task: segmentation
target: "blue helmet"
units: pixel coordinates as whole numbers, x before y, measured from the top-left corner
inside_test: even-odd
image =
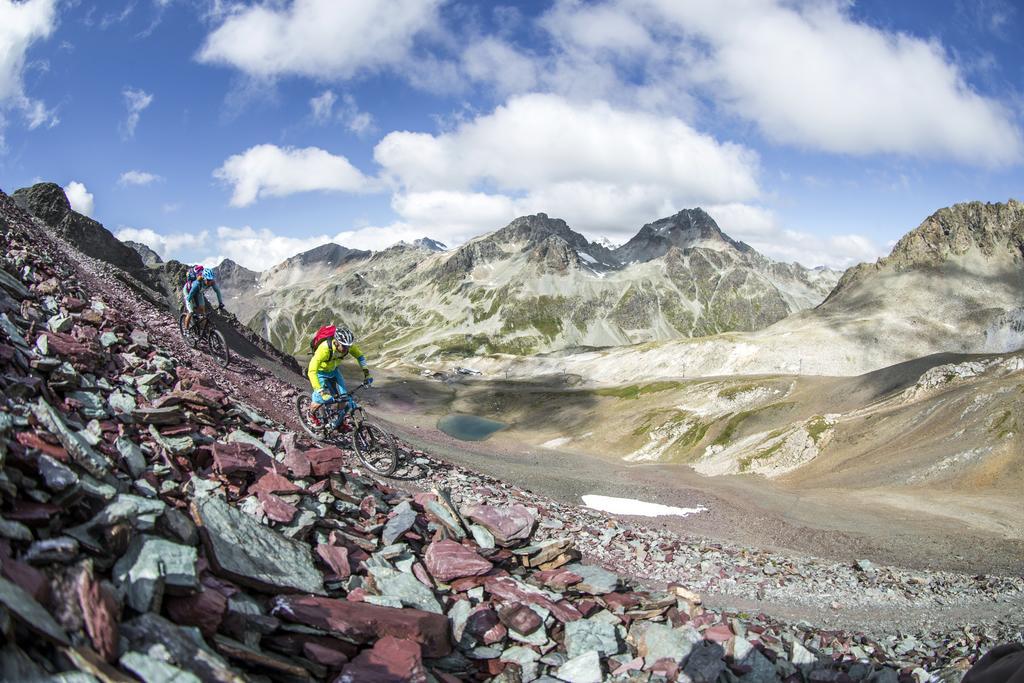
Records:
[[[214,268],[206,268],[200,273],[200,277],[204,280],[212,282],[216,280],[216,273]]]

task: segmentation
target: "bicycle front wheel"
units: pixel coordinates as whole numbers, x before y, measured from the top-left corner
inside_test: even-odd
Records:
[[[178,321],[179,331],[182,337],[188,346],[195,348],[198,342],[198,340],[192,329],[186,328],[185,323],[186,313],[182,312],[179,316]],[[193,320],[193,326],[196,324]]]
[[[388,477],[395,472],[398,462],[398,448],[393,436],[378,426],[363,421],[354,431],[351,436],[352,447],[360,462],[370,471],[381,476]]]
[[[210,347],[210,351],[219,365],[226,368],[230,361],[230,351],[224,336],[219,330],[214,329],[209,332],[208,337],[208,342]]]

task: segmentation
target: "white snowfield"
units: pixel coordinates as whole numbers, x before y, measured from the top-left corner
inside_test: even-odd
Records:
[[[583,495],[582,499],[585,506],[594,509],[614,514],[650,517],[667,516],[679,516],[684,517],[707,511],[707,507],[699,506],[692,508],[684,508],[669,506],[632,499],[602,496],[598,495]]]

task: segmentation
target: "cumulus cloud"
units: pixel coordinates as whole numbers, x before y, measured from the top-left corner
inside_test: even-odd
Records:
[[[57,21],[56,0],[30,0],[26,2],[13,2],[9,0],[0,0],[0,110],[10,108],[21,112],[30,130],[46,124],[55,125],[59,121],[52,111],[47,108],[43,102],[27,96],[24,91],[23,74],[25,68],[27,51],[35,41],[49,37],[55,29]],[[3,119],[0,115],[0,132],[2,132]]]
[[[674,88],[699,92],[730,114],[753,122],[774,142],[843,154],[893,154],[929,158],[948,158],[981,165],[1013,164],[1024,158],[1024,137],[1007,106],[972,89],[955,58],[938,42],[872,26],[853,18],[848,1],[834,0],[804,2],[725,0],[713,3],[655,0],[590,3],[562,0],[540,20],[561,50],[548,59],[549,87],[565,87],[574,80],[553,81],[559,73],[589,73],[588,87],[622,91],[655,107],[672,106]],[[630,84],[639,73],[640,88]],[[501,84],[503,76],[496,72],[492,78]]]
[[[739,203],[707,206],[706,209],[726,234],[735,239],[745,242],[770,258],[784,262],[797,262],[807,267],[826,266],[837,269],[844,269],[862,262],[871,262],[888,253],[891,244],[887,248],[879,245],[866,236],[853,234],[822,236],[785,228],[773,212],[763,207]]]
[[[545,211],[564,218],[579,229],[594,231],[637,226],[667,208],[703,203],[738,201],[758,196],[757,155],[743,146],[721,142],[698,132],[678,118],[615,108],[603,102],[576,103],[555,95],[531,95],[519,97],[442,135],[396,131],[384,137],[373,152],[385,175],[405,194],[449,192],[496,195],[495,205],[512,206],[518,211]],[[494,224],[479,227],[493,230]]]
[[[153,100],[153,95],[140,89],[134,89],[127,87],[122,92],[128,114],[126,119],[123,124],[123,134],[125,138],[133,138],[140,119],[141,113],[150,106]]]
[[[73,210],[92,218],[94,207],[94,195],[88,191],[85,185],[78,181],[72,181],[62,188]]]
[[[348,79],[362,72],[397,66],[407,62],[417,36],[435,28],[440,0],[393,0],[389,2],[340,2],[336,0],[299,0],[292,3],[267,3],[240,8],[226,14],[220,24],[207,38],[197,57],[201,62],[231,66],[251,76],[263,79],[291,75],[305,76],[328,80]]]
[[[149,228],[141,228],[123,227],[114,234],[119,240],[139,242],[148,246],[160,255],[164,259],[172,258],[187,251],[204,248],[207,244],[209,235],[208,231],[165,234],[160,234]]]
[[[148,172],[136,170],[131,170],[123,173],[119,176],[118,184],[124,186],[132,185],[133,186],[145,186],[162,180],[161,176]]]
[[[249,205],[261,198],[276,196],[285,196],[301,192],[322,191],[362,192],[372,189],[372,181],[365,176],[344,157],[334,155],[317,147],[296,148],[262,144],[250,148],[243,153],[231,156],[214,172],[214,176],[233,187],[231,205],[240,207]]]
[[[248,226],[237,228],[222,226],[217,228],[217,255],[211,255],[201,260],[205,263],[218,263],[226,257],[249,269],[261,271],[271,267],[290,257],[331,241],[331,237],[325,234],[307,237],[294,237],[279,235],[267,229],[258,229]]]

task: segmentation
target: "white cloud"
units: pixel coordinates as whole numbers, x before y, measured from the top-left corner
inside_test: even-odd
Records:
[[[323,93],[310,99],[311,114],[317,123],[325,123],[331,119],[333,114],[333,107],[337,100],[337,96],[332,90],[325,90]]]
[[[214,171],[215,177],[233,186],[231,206],[246,206],[261,198],[272,196],[284,196],[301,192],[326,191],[362,192],[372,189],[372,181],[365,176],[344,157],[333,155],[323,149],[311,147],[301,149],[264,144],[252,147],[242,153],[229,157],[222,166]]]
[[[714,218],[723,232],[735,239],[745,242],[766,256],[782,262],[797,262],[808,267],[823,265],[838,269],[844,269],[862,262],[871,262],[888,253],[889,249],[878,245],[865,236],[854,234],[822,236],[784,228],[775,213],[763,207],[739,203],[706,206],[707,212]]]
[[[209,235],[208,231],[166,234],[161,234],[147,228],[140,229],[128,227],[123,227],[115,235],[120,241],[133,241],[145,244],[155,251],[165,260],[188,250],[200,249],[206,246]]]
[[[437,135],[396,131],[383,138],[373,152],[388,178],[406,194],[449,192],[495,195],[519,212],[544,211],[563,218],[579,230],[634,229],[664,210],[701,203],[738,201],[758,196],[757,155],[743,146],[721,142],[699,133],[680,119],[615,108],[603,102],[579,104],[554,95],[531,95],[514,98],[490,113],[459,125],[453,132]],[[491,230],[496,225],[480,225],[479,230]]]
[[[407,62],[416,36],[434,29],[441,0],[393,0],[389,2],[340,2],[336,0],[298,0],[290,4],[270,3],[238,8],[227,14],[223,21],[207,38],[197,57],[201,62],[228,65],[256,78],[271,78],[288,75],[298,75],[331,80],[350,78],[362,72],[401,65]]]
[[[117,184],[124,186],[130,185],[137,186],[145,186],[162,180],[162,176],[143,171],[131,170],[121,174]]]
[[[153,95],[140,89],[133,89],[129,87],[123,90],[122,93],[128,111],[128,115],[123,125],[123,133],[126,138],[133,138],[142,112],[151,105],[153,99]]]
[[[47,123],[51,126],[56,125],[59,121],[52,111],[48,110],[43,102],[29,97],[24,93],[23,74],[25,68],[27,51],[35,41],[49,37],[55,29],[57,21],[56,0],[29,0],[25,2],[13,2],[9,0],[0,0],[0,109],[12,108],[22,113],[30,130]],[[0,114],[0,134],[3,128],[4,120]]]
[[[331,241],[331,237],[324,235],[298,238],[278,235],[267,229],[256,229],[250,226],[239,228],[222,226],[217,229],[217,256],[204,258],[202,262],[218,262],[224,258],[228,258],[251,270],[264,270],[290,257]]]
[[[537,60],[520,52],[506,42],[494,37],[486,37],[470,45],[462,54],[462,67],[470,78],[476,81],[491,82],[499,94],[503,95],[527,92],[535,87],[539,79],[538,71],[539,65]]]
[[[78,181],[71,181],[63,189],[72,209],[87,216],[92,217],[94,209],[94,195],[88,191],[85,185]]]
[[[366,135],[374,130],[374,119],[371,114],[360,110],[354,97],[346,92],[341,99],[341,105],[336,111],[335,106],[339,100],[338,96],[330,89],[325,91],[309,100],[313,121],[319,124],[326,124],[336,120],[341,122],[349,130],[358,135]]]
[[[725,0],[713,3],[674,0],[608,1],[596,4],[562,0],[540,20],[559,48],[545,69],[547,86],[566,93],[582,82],[593,90],[618,91],[659,110],[673,105],[676,90],[698,92],[737,117],[755,122],[771,141],[847,155],[892,154],[928,158],[948,158],[981,165],[1011,164],[1024,159],[1024,137],[1007,106],[972,89],[963,69],[938,41],[887,30],[856,21],[846,0],[819,0],[812,2]],[[639,79],[646,89],[630,83]]]

